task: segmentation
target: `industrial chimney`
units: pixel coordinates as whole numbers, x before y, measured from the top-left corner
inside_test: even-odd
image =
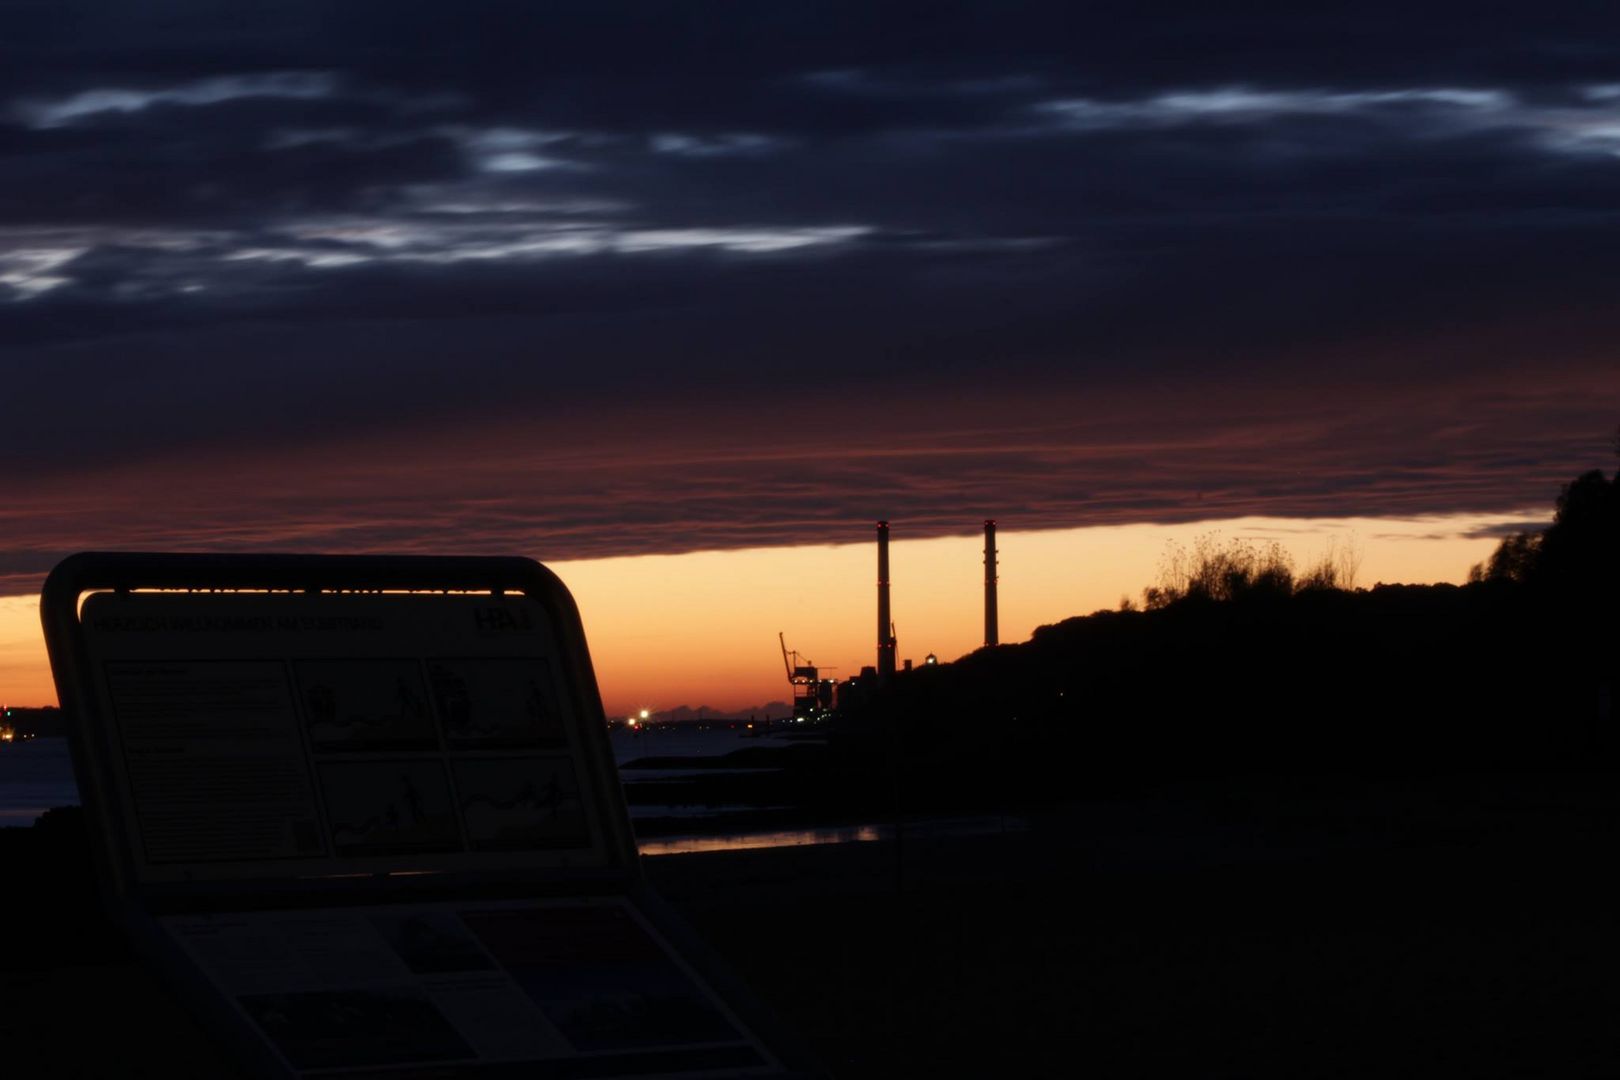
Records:
[[[984,523],[985,542],[984,617],[984,645],[995,646],[999,641],[997,583],[998,579],[997,572],[998,563],[994,519],[986,519]]]
[[[879,677],[885,679],[895,674],[896,666],[896,644],[892,626],[890,603],[889,556],[889,526],[887,521],[878,521],[877,526],[878,554],[877,668]]]

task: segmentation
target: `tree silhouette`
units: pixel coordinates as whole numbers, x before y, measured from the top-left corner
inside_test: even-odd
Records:
[[[1504,537],[1488,560],[1472,567],[1468,575],[1471,582],[1486,581],[1508,581],[1522,584],[1529,581],[1533,573],[1539,553],[1542,534],[1533,532],[1520,532]]]
[[[1614,598],[1620,585],[1620,484],[1605,477],[1600,470],[1591,470],[1565,486],[1558,499],[1554,523],[1543,535],[1536,563],[1536,576],[1543,585],[1561,593],[1572,594],[1578,591]]]
[[[1620,472],[1612,480],[1600,470],[1590,470],[1563,486],[1557,499],[1553,524],[1540,533],[1519,533],[1504,538],[1488,561],[1470,570],[1470,581],[1508,581],[1530,585],[1569,602],[1612,604],[1620,595]],[[1620,456],[1620,428],[1611,442]]]

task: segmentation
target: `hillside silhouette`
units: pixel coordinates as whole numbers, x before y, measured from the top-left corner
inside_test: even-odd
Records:
[[[1548,530],[1508,537],[1466,585],[1384,585],[1354,589],[1354,553],[1340,552],[1298,575],[1281,549],[1201,541],[1192,552],[1172,552],[1162,582],[1146,589],[1142,611],[1133,604],[1040,627],[1026,643],[982,649],[953,663],[906,672],[849,710],[834,749],[847,785],[881,801],[884,789],[909,807],[1038,806],[1179,779],[1256,773],[1406,775],[1465,770],[1607,768],[1619,749],[1613,700],[1620,653],[1620,482],[1594,470],[1565,485]]]

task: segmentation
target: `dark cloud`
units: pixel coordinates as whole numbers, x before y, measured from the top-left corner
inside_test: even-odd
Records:
[[[874,517],[888,517],[909,536],[961,534],[991,515],[1011,529],[1190,521],[1238,516],[1420,516],[1497,510],[1521,529],[1524,513],[1544,510],[1575,467],[1602,459],[1602,439],[1582,436],[1600,417],[1592,383],[1518,392],[1500,376],[1449,383],[1447,397],[1414,392],[1403,399],[1364,387],[1350,400],[1302,394],[1296,388],[1236,386],[1222,390],[1188,379],[1165,381],[1150,400],[1136,386],[1077,399],[967,397],[915,388],[916,414],[897,432],[881,402],[843,402],[803,393],[795,403],[819,423],[799,426],[754,411],[752,398],[717,396],[703,416],[689,419],[643,404],[574,416],[517,411],[415,426],[316,430],[273,455],[243,451],[206,458],[182,451],[134,465],[86,466],[70,478],[18,483],[0,523],[19,539],[0,578],[0,589],[31,587],[47,567],[72,550],[86,546],[218,550],[517,550],[554,560],[764,545],[864,540]]]
[[[1620,273],[1620,20],[1605,8],[1499,15],[1468,5],[1356,5],[1276,20],[1268,9],[1037,4],[281,4],[251,9],[60,2],[0,8],[0,408],[8,574],[21,574],[117,508],[127,543],[337,547],[450,544],[476,487],[497,541],[570,555],[828,539],[852,519],[908,515],[916,531],[951,531],[967,509],[1040,526],[1265,512],[1292,514],[1512,510],[1545,498],[1550,477],[1584,465],[1620,406],[1604,342],[1620,331],[1611,298]],[[470,457],[464,432],[525,431],[498,457]],[[1091,416],[1101,400],[1128,428],[1099,449]],[[124,491],[157,484],[156,517]],[[242,502],[240,532],[209,510]],[[263,493],[220,478],[227,467],[256,477]],[[1025,444],[1035,414],[1051,434],[1035,450]]]

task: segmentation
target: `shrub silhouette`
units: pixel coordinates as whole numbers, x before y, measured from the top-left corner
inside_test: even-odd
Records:
[[[1198,536],[1190,551],[1172,542],[1161,564],[1158,584],[1144,589],[1144,608],[1157,611],[1175,604],[1285,598],[1298,592],[1352,589],[1360,560],[1354,545],[1331,543],[1325,555],[1302,574],[1296,576],[1292,556],[1275,541],[1261,547],[1242,540],[1221,541],[1217,533]]]

